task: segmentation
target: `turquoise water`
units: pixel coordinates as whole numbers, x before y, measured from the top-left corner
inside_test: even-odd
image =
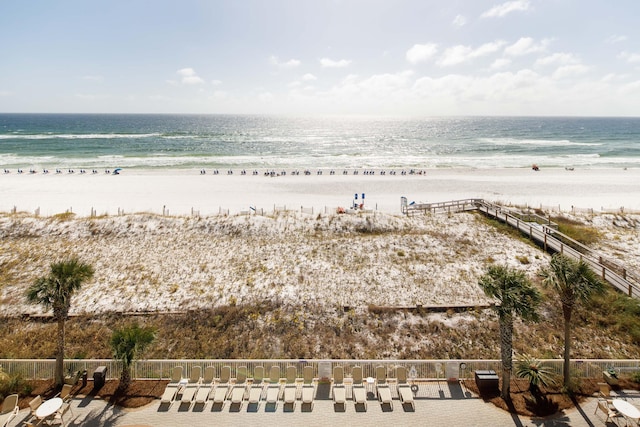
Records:
[[[320,118],[220,115],[99,115],[77,114],[0,114],[0,167],[8,169],[98,168],[217,168],[442,168],[471,167],[483,168],[528,167],[534,162],[541,167],[630,168],[640,167],[640,118],[606,118],[474,117],[413,119],[332,117]]]

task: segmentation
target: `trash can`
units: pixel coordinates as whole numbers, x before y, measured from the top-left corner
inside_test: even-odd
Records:
[[[86,387],[87,383],[87,379],[88,375],[87,370],[85,369],[82,374],[82,388]]]
[[[105,366],[98,366],[95,370],[93,374],[94,388],[95,389],[101,388],[105,383],[106,379],[107,367]]]
[[[475,381],[478,388],[480,394],[496,394],[499,390],[499,378],[495,371],[491,370],[475,370]]]

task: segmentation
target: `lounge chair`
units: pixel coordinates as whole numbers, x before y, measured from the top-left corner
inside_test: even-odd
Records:
[[[202,370],[200,366],[195,366],[191,369],[191,373],[188,382],[185,386],[183,390],[181,402],[190,404],[193,400],[197,391],[200,387],[202,378],[201,377]]]
[[[43,402],[43,401],[40,395],[38,395],[33,399],[29,402],[30,412],[32,417],[35,417],[35,414],[38,408]]]
[[[387,374],[385,366],[377,366],[376,369],[376,389],[378,397],[379,402],[383,405],[389,405],[392,410],[393,408],[393,403],[392,399],[391,390],[387,381]]]
[[[253,381],[249,393],[248,403],[254,405],[258,406],[262,396],[264,388],[263,380],[264,380],[264,366],[257,366],[254,370]]]
[[[362,366],[355,366],[352,370],[352,380],[353,378],[352,392],[353,398],[355,405],[363,405],[366,412],[367,406],[367,393],[363,383]]]
[[[217,382],[215,387],[212,392],[213,394],[213,398],[210,397],[214,404],[220,404],[224,405],[224,401],[226,400],[229,390],[229,384],[231,373],[231,366],[223,366],[221,370],[219,381]]]
[[[75,386],[78,382],[82,376],[83,372],[84,371],[79,370],[75,372],[71,375],[66,377],[65,376],[64,383],[72,386]]]
[[[284,390],[284,404],[292,405],[295,409],[296,396],[297,392],[296,379],[296,374],[297,370],[295,366],[288,366],[286,370],[286,382]]]
[[[161,403],[166,403],[171,404],[174,400],[177,394],[181,387],[180,383],[182,379],[183,366],[175,366],[172,371],[171,378],[165,389],[161,398]]]
[[[595,415],[599,409],[607,416],[605,422],[606,424],[609,420],[613,421],[614,418],[618,418],[625,417],[621,413],[616,410],[610,402],[604,397],[598,396],[597,404],[594,413]]]
[[[73,412],[71,409],[71,401],[73,397],[71,394],[71,390],[73,389],[73,385],[69,384],[64,384],[60,392],[57,396],[63,400],[63,404],[58,413],[63,414],[69,410],[73,416]]]
[[[8,426],[11,421],[16,417],[19,411],[18,402],[18,394],[13,394],[6,397],[3,402],[0,412],[0,427],[4,427]]]
[[[279,366],[275,365],[270,368],[269,384],[267,388],[266,403],[272,405],[276,405],[280,394],[280,371]]]
[[[344,380],[344,368],[341,366],[336,366],[333,370],[333,398],[334,404],[345,405],[346,399],[346,389],[343,382]]]
[[[247,376],[247,366],[241,366],[237,368],[236,376],[236,380],[231,390],[230,399],[232,404],[242,406],[247,388],[246,380]]]
[[[406,367],[401,366],[396,368],[397,384],[397,390],[400,401],[403,405],[410,405],[413,411],[415,411],[415,404],[413,396],[413,392],[411,388],[407,382],[407,374]]]
[[[214,386],[214,382],[215,370],[213,366],[207,366],[204,371],[204,376],[200,385],[196,393],[195,400],[196,404],[205,404]]]
[[[303,376],[302,399],[302,405],[310,405],[312,410],[313,405],[315,390],[313,383],[313,377],[314,379],[313,370],[313,366],[308,365],[303,368]]]

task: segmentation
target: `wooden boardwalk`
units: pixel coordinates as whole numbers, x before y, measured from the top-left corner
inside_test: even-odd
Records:
[[[607,259],[588,247],[559,232],[557,225],[545,218],[535,214],[523,213],[498,205],[487,202],[482,199],[469,199],[432,203],[408,203],[404,196],[401,200],[401,211],[407,215],[434,213],[451,213],[476,210],[491,218],[501,221],[517,229],[541,246],[546,252],[563,254],[571,258],[584,260],[602,279],[630,297],[640,298],[640,276],[636,272],[630,271],[615,260]]]

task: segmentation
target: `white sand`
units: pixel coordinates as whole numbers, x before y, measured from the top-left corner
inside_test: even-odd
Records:
[[[640,210],[640,170],[543,170],[539,172],[519,169],[489,170],[430,170],[424,175],[328,175],[266,177],[261,175],[200,175],[198,171],[157,172],[126,170],[119,176],[99,174],[0,175],[0,211],[8,212],[14,207],[31,213],[40,206],[40,217],[0,214],[0,266],[6,274],[0,294],[0,314],[37,313],[41,308],[24,304],[24,289],[47,270],[49,263],[64,254],[75,254],[94,265],[97,277],[78,294],[73,312],[176,310],[277,299],[288,304],[312,304],[326,308],[375,305],[469,305],[489,303],[476,284],[489,262],[505,263],[525,269],[531,277],[548,260],[547,255],[524,243],[505,237],[468,214],[407,217],[400,216],[400,196],[417,201],[443,201],[462,198],[481,198],[504,203],[555,206],[567,211],[573,206],[584,209],[621,208]],[[640,268],[640,215],[585,215],[583,220],[601,229],[607,238],[599,246],[606,256],[635,269]],[[366,193],[366,207],[379,210],[375,215],[334,215],[336,206],[349,206],[355,193]],[[142,212],[161,213],[164,205],[171,215],[189,214],[194,207],[203,217],[228,208],[232,216],[213,216],[203,218],[149,215],[114,216],[121,208],[127,213]],[[58,221],[47,217],[71,208],[80,218]],[[267,216],[234,216],[252,206],[266,210]],[[272,214],[273,206],[286,207],[294,212]],[[301,206],[315,209],[313,216],[296,212]],[[108,217],[88,219],[91,208]]]
[[[237,169],[230,177],[224,170],[218,175],[200,175],[199,170],[152,171],[146,170],[125,170],[118,176],[102,174],[20,174],[15,173],[0,175],[0,211],[9,212],[15,207],[19,211],[34,212],[38,207],[43,217],[71,210],[81,216],[89,216],[92,208],[99,214],[116,214],[120,208],[126,212],[144,212],[163,213],[163,206],[173,215],[189,214],[193,208],[202,215],[217,214],[222,208],[232,214],[250,210],[250,206],[272,212],[275,206],[296,210],[313,207],[315,211],[334,210],[337,206],[349,207],[355,193],[366,194],[366,207],[388,213],[400,213],[400,196],[406,196],[409,201],[430,202],[469,198],[481,198],[502,203],[534,206],[558,206],[567,212],[573,207],[598,210],[623,208],[640,211],[640,169],[599,169],[566,171],[562,169],[548,169],[535,172],[529,169],[440,169],[426,171],[425,175],[381,175],[351,174],[344,176],[341,170],[330,176],[328,169],[319,177],[314,169],[311,175],[265,177],[262,169],[259,175],[241,175]]]

